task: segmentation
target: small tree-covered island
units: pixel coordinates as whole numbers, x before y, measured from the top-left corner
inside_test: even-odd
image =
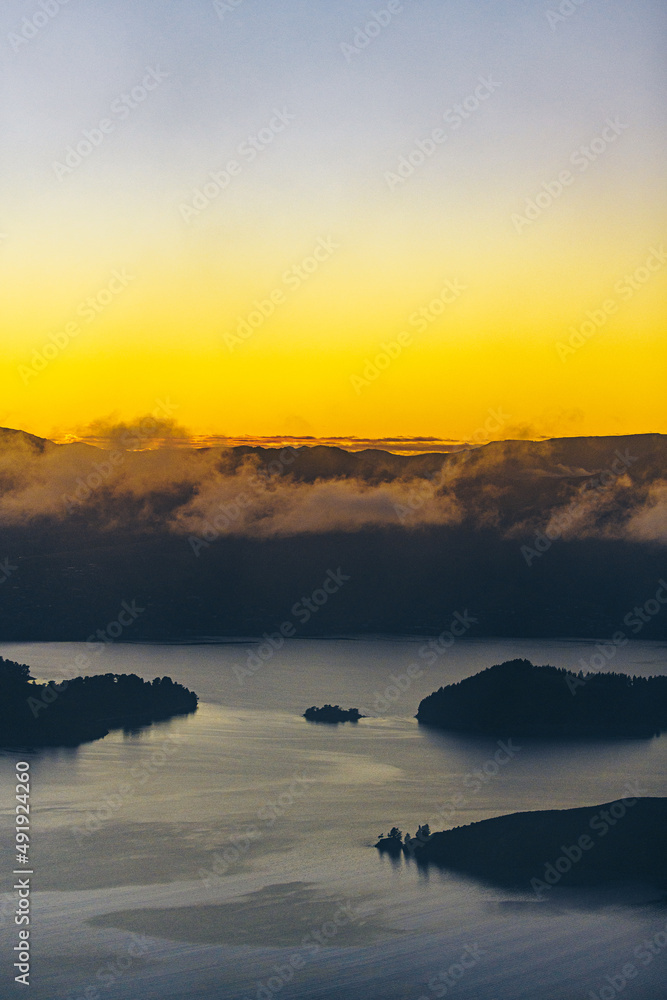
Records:
[[[616,673],[575,673],[550,666],[536,666],[526,659],[515,659],[489,668],[457,683],[442,687],[421,701],[416,717],[420,723],[445,729],[499,736],[590,737],[652,737],[667,729],[667,676],[639,677]]]
[[[133,674],[108,674],[74,678],[60,682],[39,683],[32,679],[29,666],[0,658],[0,745],[5,747],[48,746],[74,747],[86,742],[103,738],[113,729],[132,729],[196,711],[198,695],[167,677],[156,678],[150,683]]]
[[[312,706],[303,713],[303,717],[312,722],[336,723],[349,721],[356,722],[360,719],[365,717],[359,712],[357,708],[343,709],[338,705],[325,704],[321,707]]]
[[[633,787],[627,787],[628,797],[601,805],[569,809],[514,813],[431,834],[428,825],[419,828],[415,837],[406,834],[404,840],[400,829],[393,827],[388,836],[382,835],[375,846],[380,852],[396,857],[402,854],[422,864],[432,864],[503,886],[533,891],[542,899],[553,886],[589,886],[621,881],[638,881],[667,890],[667,798],[638,797]]]

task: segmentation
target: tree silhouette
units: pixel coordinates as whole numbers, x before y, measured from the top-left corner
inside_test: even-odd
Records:
[[[38,684],[31,679],[29,667],[0,659],[0,744],[7,746],[76,746],[83,742],[101,738],[114,728],[132,729],[180,714],[196,711],[198,700],[197,695],[168,677],[156,678],[151,682],[144,681],[136,675],[107,674],[75,678],[58,683]]]
[[[447,729],[488,733],[498,736],[518,735],[591,736],[651,736],[667,728],[667,676],[644,678],[615,673],[574,673],[551,666],[534,666],[529,660],[517,659],[496,665],[454,684],[441,688],[422,700],[416,717],[420,722]]]

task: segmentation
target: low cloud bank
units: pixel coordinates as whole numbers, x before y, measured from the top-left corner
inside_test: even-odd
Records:
[[[667,481],[664,477],[665,439],[657,435],[599,439],[561,439],[557,441],[504,441],[458,453],[411,457],[364,453],[351,454],[330,448],[287,447],[274,449],[226,448],[193,449],[173,446],[188,433],[167,419],[141,437],[141,420],[131,425],[99,422],[93,429],[113,444],[104,450],[81,442],[59,445],[16,432],[0,431],[0,526],[28,526],[38,520],[82,522],[103,532],[122,530],[163,531],[204,538],[221,534],[263,538],[335,531],[351,532],[392,526],[412,531],[435,524],[494,530],[510,540],[539,529],[563,539],[596,538],[661,543],[667,542]]]

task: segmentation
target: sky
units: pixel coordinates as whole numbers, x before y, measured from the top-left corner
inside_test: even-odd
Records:
[[[390,0],[286,0],[216,0],[5,0],[0,18],[3,147],[0,163],[0,299],[2,326],[0,425],[56,438],[83,434],[97,423],[166,411],[192,435],[367,439],[432,437],[446,440],[667,432],[664,407],[666,286],[664,48],[667,9],[657,0],[553,0]]]

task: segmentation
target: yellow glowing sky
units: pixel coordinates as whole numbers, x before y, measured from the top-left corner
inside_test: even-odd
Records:
[[[326,13],[303,18],[304,41],[297,17],[287,24],[250,9],[221,29],[208,4],[194,3],[187,14],[169,3],[170,21],[120,2],[57,24],[15,56],[16,88],[7,117],[16,156],[6,170],[0,248],[3,343],[0,424],[60,438],[105,415],[130,420],[169,398],[176,421],[198,435],[428,436],[469,441],[500,410],[489,437],[667,432],[664,404],[667,265],[663,185],[653,157],[664,133],[655,38],[665,19],[657,3],[641,0],[642,16],[610,0],[606,16],[583,11],[557,31],[519,2],[507,3],[498,23],[478,19],[460,2],[446,16],[435,2],[409,13],[349,66],[338,46],[354,28],[359,5],[337,0]],[[158,62],[170,76],[69,175],[58,181],[52,165],[106,114],[112,100]],[[274,108],[291,108],[295,119],[202,210],[185,222],[182,209],[213,172],[235,157],[242,138],[270,122]],[[387,181],[400,162],[491,69],[500,86],[457,130],[445,125],[447,140],[403,184]],[[568,168],[573,181],[529,223],[516,225],[530,199]],[[624,124],[585,171],[571,161],[576,150],[600,135],[608,119]],[[273,294],[279,301],[248,339],[230,340],[246,317]],[[588,321],[591,337],[570,341],[572,331]],[[136,50],[124,49],[129,18]],[[379,355],[383,371],[365,367]],[[420,327],[414,314],[430,310]]]

